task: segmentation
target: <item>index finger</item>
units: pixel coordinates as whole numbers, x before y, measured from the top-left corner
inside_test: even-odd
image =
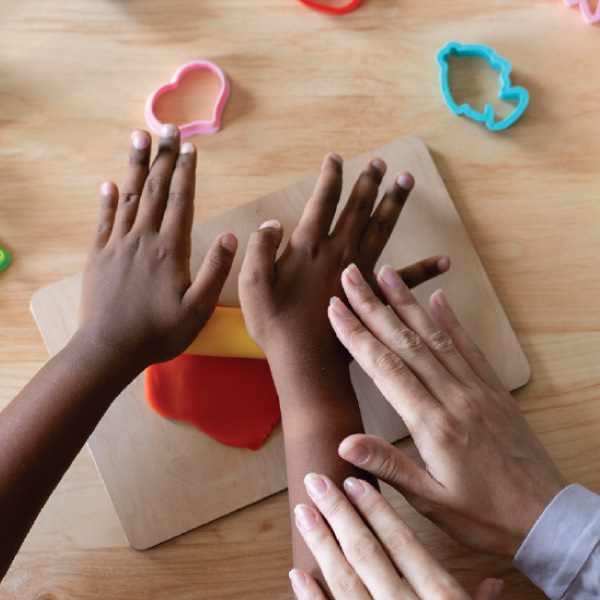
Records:
[[[299,235],[305,236],[315,239],[321,239],[327,237],[338,205],[342,187],[342,159],[336,154],[329,154],[324,159],[321,172],[314,191],[305,208],[299,223],[294,233],[295,237]]]

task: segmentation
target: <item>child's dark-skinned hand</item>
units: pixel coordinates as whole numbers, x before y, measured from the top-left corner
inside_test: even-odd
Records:
[[[332,154],[325,157],[318,182],[299,223],[281,257],[276,261],[276,254],[283,236],[282,228],[277,221],[266,222],[250,239],[240,277],[240,297],[249,333],[270,359],[286,351],[292,358],[301,357],[304,364],[328,361],[336,356],[350,359],[337,340],[327,320],[327,306],[332,296],[343,296],[340,280],[341,272],[351,263],[356,263],[366,278],[375,285],[373,269],[391,234],[414,183],[412,176],[406,173],[399,173],[375,210],[374,206],[387,165],[380,159],[371,160],[359,177],[334,228],[330,231],[342,189],[342,162],[339,156]],[[447,270],[450,262],[446,257],[432,257],[399,272],[408,286],[413,287]]]
[[[103,185],[100,218],[84,273],[78,336],[82,336],[133,361],[140,370],[152,363],[169,360],[186,349],[212,314],[230,269],[238,242],[232,234],[223,234],[214,241],[194,281],[190,277],[191,228],[193,223],[196,157],[195,147],[187,142],[181,148],[177,127],[168,124],[163,130],[156,157],[150,169],[150,135],[141,130],[133,134],[129,162],[120,196],[116,185],[110,181]]]

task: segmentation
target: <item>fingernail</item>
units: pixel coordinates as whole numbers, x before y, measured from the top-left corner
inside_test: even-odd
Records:
[[[331,159],[340,165],[340,166],[343,165],[343,159],[337,154],[333,153],[329,155],[330,160]]]
[[[494,597],[493,595],[494,600],[498,600],[499,599],[502,592],[504,583],[503,580],[498,579],[495,584],[494,591]]]
[[[380,159],[377,158],[372,161],[371,164],[374,167],[383,175],[385,174],[387,169],[387,165]]]
[[[176,137],[175,136],[177,132],[177,128],[174,125],[170,124],[165,124],[161,129],[161,134],[160,132],[161,137],[166,138]]]
[[[235,253],[237,249],[238,245],[237,238],[233,235],[227,234],[222,236],[220,240],[220,245],[231,253]]]
[[[107,196],[111,195],[113,187],[111,183],[109,182],[104,182],[101,186],[101,195],[103,196]]]
[[[131,139],[131,143],[134,149],[141,150],[146,149],[149,145],[150,140],[148,136],[137,132],[133,132]]]
[[[437,265],[438,269],[442,272],[444,272],[448,270],[450,266],[450,260],[446,257],[442,257],[437,261]]]
[[[357,266],[352,262],[345,270],[347,276],[350,281],[357,287],[363,288],[367,285],[359,270]]]
[[[399,187],[403,188],[404,190],[409,191],[413,188],[415,183],[414,179],[412,175],[408,173],[402,173],[397,177],[396,182]]]
[[[186,154],[193,153],[195,149],[195,147],[190,143],[185,143],[181,146],[180,150],[180,154]]]
[[[345,304],[337,297],[333,296],[330,300],[330,306],[333,312],[337,315],[342,318],[348,318],[352,316],[352,314]]]
[[[395,290],[400,289],[404,287],[404,282],[398,274],[393,268],[388,265],[383,265],[379,272],[379,279],[380,277],[389,289]]]
[[[368,459],[370,455],[370,451],[368,447],[364,445],[360,444],[352,444],[348,446],[340,448],[339,451],[340,456],[346,460],[356,465],[360,465],[365,463]]]
[[[313,528],[316,524],[316,517],[313,509],[303,504],[298,504],[294,510],[295,515],[297,524],[300,529],[307,531]]]
[[[442,309],[446,309],[449,308],[448,302],[442,289],[437,289],[433,294],[433,299],[437,306]]]
[[[349,477],[344,482],[344,487],[347,493],[353,500],[358,501],[365,495],[367,489],[363,483],[359,480],[353,477]]]
[[[270,228],[279,229],[281,226],[280,222],[276,220],[271,220],[264,222],[259,228],[259,229]]]
[[[308,473],[304,479],[304,483],[311,498],[316,499],[321,499],[327,493],[328,489],[328,484],[324,478],[317,474],[313,473]]]
[[[307,583],[306,575],[302,572],[296,569],[289,570],[289,578],[292,586],[294,590],[299,591],[303,590],[306,587]]]

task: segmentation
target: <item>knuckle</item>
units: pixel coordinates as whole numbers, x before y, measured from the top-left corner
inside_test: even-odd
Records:
[[[112,229],[112,224],[107,222],[103,222],[98,225],[96,229],[96,234],[101,235],[105,233],[110,232]]]
[[[381,304],[379,300],[373,295],[369,295],[366,297],[361,299],[360,304],[360,312],[366,315],[371,315],[379,310]]]
[[[354,211],[360,214],[366,215],[370,215],[372,211],[373,205],[369,198],[360,197],[362,198],[358,198],[354,205]]]
[[[351,542],[350,548],[348,550],[348,559],[360,562],[369,561],[376,557],[379,551],[378,545],[372,537],[366,535],[362,535]]]
[[[423,346],[422,341],[418,334],[407,328],[397,328],[392,333],[392,343],[394,348],[398,348],[401,353],[406,354],[415,354],[423,350]]]
[[[207,266],[210,272],[218,277],[223,277],[227,267],[227,264],[222,254],[218,252],[216,253],[212,253],[208,258]]]
[[[439,573],[431,582],[431,597],[441,600],[461,600],[465,596],[457,591],[457,587],[452,577],[447,573]]]
[[[168,183],[166,179],[162,177],[150,176],[146,181],[146,187],[149,193],[154,196],[159,195],[166,191]]]
[[[427,342],[430,348],[435,351],[441,353],[448,353],[454,349],[454,345],[451,338],[445,331],[437,330],[428,337]]]
[[[464,432],[458,420],[447,412],[441,412],[431,419],[436,437],[443,442],[453,443],[462,441],[464,437]]]
[[[406,367],[403,361],[395,354],[389,351],[384,351],[377,354],[374,360],[374,366],[377,373],[384,376],[389,375],[400,375],[405,372]]]
[[[393,225],[386,219],[382,217],[374,217],[372,220],[373,227],[374,227],[378,235],[379,236],[386,239],[390,236],[393,230]]]
[[[364,353],[368,356],[370,356],[373,349],[372,341],[367,331],[363,328],[359,326],[355,326],[348,334],[348,343],[351,349],[357,352],[364,349]]]
[[[473,393],[467,390],[461,390],[455,394],[454,400],[453,402],[461,412],[466,414],[473,419],[478,420],[483,420],[483,409],[479,398]]]
[[[354,571],[344,568],[337,573],[333,578],[332,585],[332,590],[343,597],[353,598],[358,597],[360,587],[360,583],[357,575]]]
[[[396,527],[385,536],[384,542],[390,552],[390,553],[397,554],[404,552],[411,548],[417,541],[417,535],[407,527]]]
[[[187,204],[190,200],[190,196],[189,192],[185,191],[181,191],[175,192],[173,191],[169,193],[168,203],[178,206]]]
[[[140,200],[140,194],[131,192],[123,192],[121,195],[121,204],[128,205],[136,203]]]
[[[328,503],[326,507],[323,508],[324,513],[328,521],[332,520],[338,517],[343,515],[345,504],[343,499],[337,498]]]
[[[130,154],[129,162],[131,166],[136,167],[145,167],[148,162],[148,151],[133,149]]]
[[[400,484],[400,467],[391,449],[381,457],[378,465],[376,468],[377,476],[385,481]]]

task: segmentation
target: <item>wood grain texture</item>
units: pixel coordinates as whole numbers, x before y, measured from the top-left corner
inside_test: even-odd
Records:
[[[186,423],[162,418],[149,409],[144,397],[143,379],[141,375],[114,402],[89,440],[89,446],[129,541],[134,548],[146,549],[282,490],[286,485],[282,429],[278,426],[258,453],[222,445]],[[419,287],[417,297],[425,308],[431,292],[442,285],[463,325],[486,355],[510,390],[521,387],[530,379],[530,367],[463,225],[424,144],[415,137],[398,141],[348,161],[345,166],[344,186],[338,212],[342,210],[353,185],[368,160],[378,156],[390,166],[380,188],[385,191],[393,180],[395,169],[406,169],[413,174],[417,182],[398,224],[380,259],[380,264],[409,265],[424,257],[442,254],[450,256],[453,264],[452,273]],[[192,237],[191,270],[196,272],[213,239],[224,231],[234,232],[239,241],[239,251],[219,301],[226,306],[239,306],[238,277],[249,236],[266,220],[279,219],[285,232],[282,248],[286,245],[315,186],[318,174],[304,180],[194,226]],[[51,355],[58,354],[76,330],[81,277],[75,276],[47,286],[33,294],[31,307]],[[402,421],[357,363],[350,367],[366,431],[394,442],[409,434]]]
[[[557,0],[427,0],[365,0],[358,11],[336,20],[307,10],[294,0],[70,0],[15,2],[3,1],[0,29],[0,244],[13,254],[13,265],[0,275],[0,406],[5,406],[48,358],[27,304],[35,290],[81,270],[97,215],[99,185],[106,177],[121,181],[130,130],[143,126],[143,104],[148,94],[188,60],[206,57],[226,69],[234,90],[219,135],[192,139],[199,147],[197,221],[203,221],[315,172],[325,152],[336,151],[349,158],[407,135],[419,135],[427,144],[530,361],[533,381],[515,395],[527,418],[568,479],[600,492],[600,281],[598,259],[600,252],[600,115],[596,64],[600,31]],[[88,451],[82,451],[45,508],[0,589],[0,598],[54,598],[62,600],[97,598],[291,598],[286,573],[291,561],[286,493],[282,493],[145,553],[131,550]],[[514,63],[513,82],[530,88],[531,104],[518,126],[499,135],[450,114],[440,98],[435,53],[449,40],[487,43]],[[488,574],[504,578],[506,600],[543,598],[508,562],[463,551],[394,496],[394,504],[451,571],[469,587]],[[411,453],[410,440],[401,445]]]

